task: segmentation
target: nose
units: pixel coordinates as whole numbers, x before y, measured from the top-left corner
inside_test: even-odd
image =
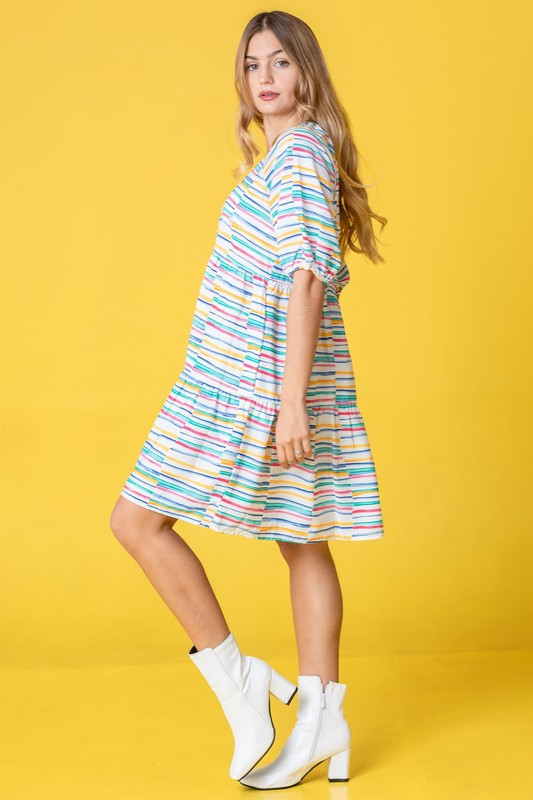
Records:
[[[261,69],[260,72],[259,80],[260,84],[267,83],[271,83],[271,76],[269,67],[268,66]]]

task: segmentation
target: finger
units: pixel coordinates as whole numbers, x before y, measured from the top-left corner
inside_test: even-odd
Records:
[[[283,449],[283,458],[282,465],[286,468],[299,462],[294,452],[294,448],[291,442],[284,445],[280,445]]]
[[[285,450],[287,461],[291,464],[299,463],[295,453],[295,449],[292,443],[290,443],[285,445]]]
[[[309,439],[303,438],[300,444],[295,446],[295,454],[298,460],[301,461],[308,457],[312,455],[312,449],[311,444]]]
[[[285,449],[283,445],[277,444],[276,447],[277,455],[280,465],[286,468],[289,466],[285,453]]]
[[[297,442],[294,446],[294,451],[296,460],[299,462],[305,459],[306,457],[305,449],[302,443],[301,442]]]

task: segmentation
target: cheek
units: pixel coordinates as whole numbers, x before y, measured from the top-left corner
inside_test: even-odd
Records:
[[[255,92],[257,83],[256,79],[255,81],[253,72],[254,71],[247,73],[245,79],[248,89],[251,93]]]
[[[299,73],[295,72],[287,76],[288,80],[287,81],[287,88],[293,93],[294,93],[298,84],[298,74]]]

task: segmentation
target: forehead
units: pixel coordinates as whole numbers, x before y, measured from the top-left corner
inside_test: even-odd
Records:
[[[277,54],[285,52],[279,39],[269,29],[255,33],[250,39],[244,56],[256,59],[262,57],[269,58]]]

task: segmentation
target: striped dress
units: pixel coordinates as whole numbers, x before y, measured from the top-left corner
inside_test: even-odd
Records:
[[[319,124],[311,120],[282,132],[266,155],[230,193],[222,206],[213,250],[203,275],[188,341],[184,366],[157,416],[121,494],[134,503],[159,513],[218,531],[258,539],[302,543],[379,538],[384,535],[376,471],[363,419],[357,405],[354,374],[338,297],[350,276],[339,249],[339,175],[332,138]],[[286,468],[277,460],[275,430],[286,351],[286,316],[294,270],[309,269],[326,285],[319,336],[306,397],[313,456]]]

